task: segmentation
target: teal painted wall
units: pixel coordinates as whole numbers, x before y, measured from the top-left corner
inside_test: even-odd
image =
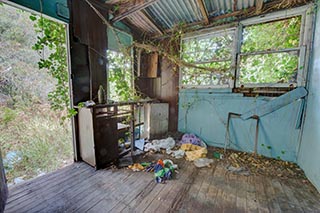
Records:
[[[62,21],[68,23],[69,21],[69,11],[67,3],[67,0],[16,0],[9,0],[9,1],[22,6],[30,9],[44,14]]]
[[[123,48],[127,48],[132,45],[133,39],[131,35],[127,33],[120,31],[116,29],[112,30],[109,28],[107,29],[108,39],[108,49],[115,51],[122,51]],[[119,45],[119,41],[120,41],[121,45]],[[114,34],[116,33],[117,35]],[[119,40],[118,42],[118,38]]]
[[[305,172],[310,181],[316,186],[320,193],[320,126],[320,47],[320,12],[318,11],[316,19],[314,38],[313,52],[311,62],[311,67],[310,71],[308,88],[309,92],[307,102],[305,123],[304,125],[301,143],[301,146],[298,158],[298,163]]]
[[[262,104],[266,103],[272,99],[265,97],[251,98],[253,97],[244,97],[240,94],[231,93],[231,91],[225,90],[197,90],[191,89],[189,90],[181,90],[179,94],[179,118],[178,127],[179,131],[194,133],[203,139],[208,145],[220,147],[224,147],[228,114],[230,112],[242,114],[250,109]],[[302,104],[302,100],[298,100],[268,115],[261,117],[258,142],[258,153],[268,157],[279,158],[288,161],[296,162],[297,158],[297,151],[299,147],[299,135],[300,129],[296,129],[296,124],[300,120],[298,115]],[[251,152],[254,150],[254,144],[256,121],[252,120],[244,121],[240,119],[233,119],[230,125],[230,130],[231,148],[237,150]]]

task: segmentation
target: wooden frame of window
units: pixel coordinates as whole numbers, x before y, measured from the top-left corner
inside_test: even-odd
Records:
[[[309,59],[310,51],[312,44],[312,34],[314,15],[312,11],[314,10],[314,4],[310,4],[304,6],[275,12],[251,18],[232,24],[205,29],[184,35],[181,40],[181,55],[183,52],[182,45],[184,41],[197,37],[203,38],[221,34],[224,33],[229,32],[233,33],[234,38],[231,61],[231,70],[234,77],[233,86],[219,85],[210,85],[206,86],[190,85],[182,85],[183,73],[181,67],[179,76],[180,88],[238,88],[238,90],[243,87],[248,88],[270,87],[271,88],[289,88],[300,86],[305,86],[306,82]],[[242,85],[239,83],[240,67],[240,57],[249,55],[270,54],[292,52],[298,52],[298,67],[296,83],[269,83],[261,84],[263,83],[247,84]],[[299,46],[295,48],[291,48],[274,50],[258,51],[250,53],[241,53],[241,44],[243,33],[243,28],[251,25],[260,24],[291,18],[301,16],[301,20],[299,42]]]
[[[242,38],[238,40],[237,58],[236,73],[236,82],[235,87],[238,88],[242,86],[247,88],[260,87],[274,87],[278,88],[280,87],[305,86],[308,67],[308,57],[310,50],[312,39],[311,41],[313,14],[312,16],[313,5],[307,5],[300,7],[272,13],[244,20],[239,23],[240,27],[238,28],[238,32],[241,37],[242,35],[244,27],[271,22],[274,22],[299,16],[301,16],[301,20],[299,42],[299,46],[296,48],[291,48],[275,50],[258,51],[249,53],[241,53],[241,45]],[[299,57],[297,76],[297,83],[266,83],[244,84],[239,84],[240,70],[240,60],[241,56],[252,55],[257,55],[279,53],[285,53],[292,52],[294,51],[298,52],[298,59]]]
[[[220,27],[218,28],[209,28],[212,30],[205,32],[201,31],[200,33],[195,33],[186,35],[182,37],[181,42],[181,47],[180,51],[182,54],[183,50],[183,42],[196,38],[200,40],[201,39],[203,39],[217,37],[224,35],[229,35],[233,36],[234,40],[232,43],[231,48],[231,57],[226,59],[216,59],[204,61],[199,61],[201,60],[192,63],[196,65],[207,64],[211,62],[226,62],[230,61],[231,63],[230,68],[230,72],[234,77],[235,73],[235,65],[234,63],[236,55],[235,55],[233,50],[237,44],[237,38],[235,32],[236,32],[236,28],[235,27],[231,27],[226,29],[220,29]],[[227,84],[221,85],[216,85],[212,84],[208,85],[182,85],[182,79],[184,74],[182,70],[183,68],[180,67],[180,72],[179,77],[180,87],[183,88],[232,88],[234,84],[234,79],[230,80],[228,86]],[[213,72],[212,75],[214,74]]]

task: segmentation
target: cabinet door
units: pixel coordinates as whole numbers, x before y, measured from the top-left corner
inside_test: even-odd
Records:
[[[81,108],[79,111],[79,137],[80,149],[80,153],[82,160],[95,167],[96,167],[96,160],[94,148],[93,124],[93,121],[92,108]]]
[[[95,117],[94,122],[95,127],[94,130],[95,149],[96,159],[96,165],[97,169],[102,168],[103,168],[109,163],[117,161],[119,155],[118,144],[117,122],[117,118],[99,117]]]

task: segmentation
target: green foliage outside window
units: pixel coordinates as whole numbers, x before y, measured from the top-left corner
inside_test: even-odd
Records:
[[[236,69],[239,74],[238,85],[258,84],[271,84],[284,83],[285,85],[297,83],[300,38],[301,16],[291,18],[272,22],[244,26],[242,33],[243,38],[241,46],[241,50],[238,55],[240,63]],[[235,74],[231,72],[232,60],[237,60],[232,57],[232,52],[237,51],[234,47],[234,32],[231,31],[227,32],[214,33],[201,37],[201,35],[197,37],[183,40],[181,57],[184,61],[195,64],[199,66],[210,68],[211,70],[203,70],[186,67],[181,68],[182,74],[181,82],[183,86],[218,86],[229,85],[235,78]]]
[[[135,99],[135,95],[132,83],[132,69],[131,62],[130,58],[126,55],[120,52],[118,52],[109,50],[107,51],[108,65],[108,78],[109,90],[108,92],[109,96],[108,98],[114,101],[127,101]]]
[[[288,19],[267,23],[258,24],[245,27],[243,30],[243,41],[241,49],[242,53],[254,52],[268,50],[276,50],[283,49],[294,48],[299,46],[300,36],[301,16]]]
[[[61,111],[67,109],[68,113],[67,117],[70,117],[76,114],[75,110],[70,108],[69,88],[68,73],[67,60],[66,37],[66,30],[65,25],[53,21],[40,16],[31,15],[30,19],[35,22],[34,26],[35,30],[38,34],[36,43],[33,45],[33,49],[39,52],[42,57],[38,63],[39,69],[47,69],[49,73],[53,77],[57,80],[55,87],[55,89],[48,94],[48,98],[50,102],[52,109]],[[66,117],[63,117],[64,120]]]
[[[239,82],[240,84],[261,83],[265,83],[269,84],[276,83],[296,83],[297,72],[298,64],[298,55],[294,52],[287,53],[280,53],[257,55],[244,56],[241,58],[240,71],[240,77]]]
[[[301,16],[279,21],[254,25],[245,27],[243,31],[243,43],[241,47],[241,53],[252,53],[255,55],[247,55],[241,56],[240,65],[240,73],[239,84],[260,84],[293,83],[297,83],[297,76],[299,57],[298,50],[293,51],[285,49],[295,48],[299,47],[300,36]],[[271,53],[267,54],[263,53],[256,53],[260,51],[271,51],[273,50],[285,50],[285,52],[279,53]]]
[[[228,85],[230,80],[232,80],[232,76],[230,72],[231,66],[232,49],[233,41],[233,36],[226,32],[219,34],[212,34],[205,37],[199,37],[188,39],[183,40],[182,47],[182,52],[181,56],[183,60],[189,63],[197,64],[199,66],[209,68],[217,71],[202,70],[194,68],[188,67],[182,67],[182,84],[190,86],[207,86]]]

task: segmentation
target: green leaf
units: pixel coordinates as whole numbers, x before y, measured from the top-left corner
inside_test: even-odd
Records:
[[[35,15],[31,15],[29,16],[30,20],[34,21],[38,19],[37,18]]]

